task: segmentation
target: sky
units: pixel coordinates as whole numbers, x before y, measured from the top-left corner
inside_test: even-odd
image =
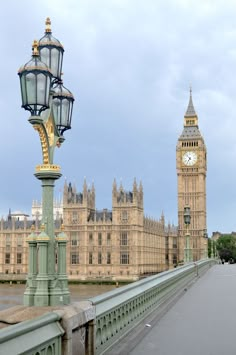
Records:
[[[42,162],[41,146],[37,133],[28,122],[29,112],[22,109],[18,69],[31,58],[31,47],[33,39],[40,39],[44,34],[46,16],[51,18],[53,35],[64,45],[63,73],[64,85],[74,94],[75,100],[71,130],[65,133],[65,141],[55,154],[54,163],[61,166],[63,176],[56,182],[55,197],[60,198],[65,180],[70,181],[81,191],[85,176],[88,184],[94,182],[96,191],[96,208],[112,208],[112,184],[114,179],[127,190],[131,190],[134,176],[138,182],[142,181],[144,193],[144,209],[147,216],[158,219],[163,211],[167,222],[177,224],[177,200],[176,145],[183,128],[183,122],[189,99],[189,87],[192,86],[193,103],[199,119],[199,127],[206,143],[208,155],[207,186],[207,221],[209,237],[213,231],[229,232],[236,231],[236,37],[236,0],[221,0],[72,0],[43,0],[36,2],[25,0],[17,1],[9,0],[1,3],[0,21],[1,55],[1,138],[0,215],[7,216],[9,208],[31,214],[32,200],[41,200],[41,183],[33,176],[35,167]]]

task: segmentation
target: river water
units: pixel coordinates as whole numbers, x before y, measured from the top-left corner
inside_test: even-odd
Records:
[[[26,284],[12,284],[14,285],[6,284],[0,284],[0,310],[1,310],[17,305],[23,305],[23,294],[25,290]],[[80,301],[102,294],[113,289],[115,289],[116,285],[97,285],[79,284],[77,285],[69,285],[69,289],[71,294],[71,302]]]

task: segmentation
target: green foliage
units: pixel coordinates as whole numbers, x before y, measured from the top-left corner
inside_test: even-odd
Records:
[[[216,248],[219,254],[219,257],[224,260],[227,261],[232,258],[235,262],[236,260],[236,237],[233,235],[223,235],[217,240],[216,244]]]
[[[208,238],[208,258],[211,258],[212,257],[211,253],[212,255],[212,248],[211,250],[213,241],[212,240]]]

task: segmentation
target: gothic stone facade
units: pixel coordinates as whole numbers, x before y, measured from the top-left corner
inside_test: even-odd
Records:
[[[143,191],[142,184],[137,185],[134,180],[132,191],[125,191],[121,185],[118,189],[116,182],[113,183],[112,196],[112,211],[105,209],[99,212],[95,207],[95,188],[88,189],[85,181],[81,192],[77,192],[75,187],[70,184],[65,183],[63,197],[63,221],[65,232],[68,238],[67,249],[67,270],[69,279],[78,280],[100,279],[107,280],[136,280],[144,276],[157,273],[173,267],[177,262],[177,228],[169,225],[165,226],[164,215],[158,221],[144,216],[143,201]],[[0,227],[0,274],[2,278],[17,278],[24,277],[27,272],[28,258],[28,246],[26,240],[31,231],[31,225],[35,225],[36,232],[40,232],[40,219],[19,221],[9,216],[6,221],[1,220]],[[56,220],[56,235],[60,230],[61,220]]]

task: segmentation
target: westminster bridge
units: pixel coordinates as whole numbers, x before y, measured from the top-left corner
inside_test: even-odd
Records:
[[[90,355],[99,354],[122,355],[129,354],[136,355],[147,354],[168,355],[172,354],[179,355],[210,355],[235,354],[234,337],[234,325],[236,282],[236,265],[220,265],[214,260],[209,259],[185,265],[113,290],[85,301],[61,307],[44,307],[46,308],[17,306],[0,312],[1,323],[4,328],[0,330],[0,354],[65,355],[85,354]]]

